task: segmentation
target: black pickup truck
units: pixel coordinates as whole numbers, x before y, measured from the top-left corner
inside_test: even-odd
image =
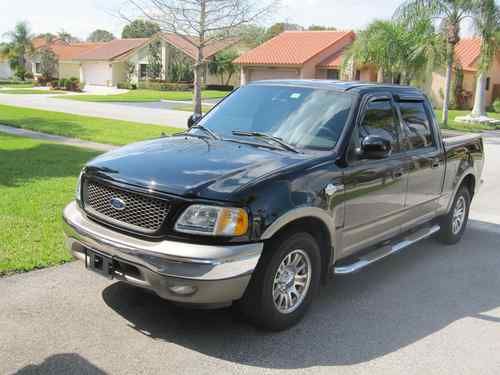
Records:
[[[352,273],[433,234],[444,243],[453,244],[460,240],[466,227],[470,204],[479,186],[484,159],[481,136],[460,136],[443,139],[429,101],[419,90],[409,87],[330,81],[283,80],[252,83],[235,91],[202,118],[190,117],[189,130],[176,135],[130,145],[98,157],[85,166],[78,181],[76,197],[64,210],[64,226],[68,246],[76,257],[84,261],[87,268],[109,277],[152,290],[163,298],[192,306],[217,307],[234,303],[237,310],[259,325],[274,330],[284,329],[301,320],[321,284],[330,276]]]

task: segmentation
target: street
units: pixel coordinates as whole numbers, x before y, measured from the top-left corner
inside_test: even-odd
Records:
[[[301,374],[498,374],[500,366],[500,200],[497,195],[500,184],[500,135],[491,132],[486,139],[486,162],[483,187],[473,204],[469,226],[462,241],[455,246],[444,246],[431,238],[355,274],[336,278],[323,288],[303,322],[288,331],[277,333],[262,332],[235,317],[230,309],[211,311],[187,310],[175,306],[146,291],[121,283],[112,282],[86,271],[82,263],[78,262],[0,279],[0,374],[63,374],[70,373],[101,374],[108,373],[131,374],[145,373],[222,374],[266,374],[282,372]]]

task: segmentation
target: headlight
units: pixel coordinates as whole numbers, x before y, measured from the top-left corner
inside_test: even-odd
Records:
[[[180,232],[205,235],[220,236],[239,236],[245,234],[248,229],[248,215],[246,211],[240,208],[232,208],[203,205],[191,205],[185,210],[175,224],[175,230]]]
[[[81,171],[78,177],[77,184],[76,188],[75,197],[77,201],[81,201],[81,189],[82,179],[83,171]]]

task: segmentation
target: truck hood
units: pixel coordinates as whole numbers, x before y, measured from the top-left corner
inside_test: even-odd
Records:
[[[206,140],[193,137],[178,136],[137,143],[106,153],[87,164],[87,173],[124,183],[148,188],[160,192],[210,199],[233,200],[231,194],[271,173],[301,164],[311,159],[311,155],[301,154],[221,140]]]

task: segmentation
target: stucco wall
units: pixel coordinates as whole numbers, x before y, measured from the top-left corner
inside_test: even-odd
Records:
[[[58,77],[61,78],[69,78],[74,77],[79,78],[80,74],[80,64],[78,63],[60,62],[59,65],[59,72]]]
[[[0,78],[2,79],[6,79],[11,78],[13,74],[12,70],[11,70],[8,62],[6,61],[0,61]]]
[[[126,81],[126,63],[124,62],[120,62],[116,63],[112,63],[112,85],[115,86],[119,83],[122,83]]]

